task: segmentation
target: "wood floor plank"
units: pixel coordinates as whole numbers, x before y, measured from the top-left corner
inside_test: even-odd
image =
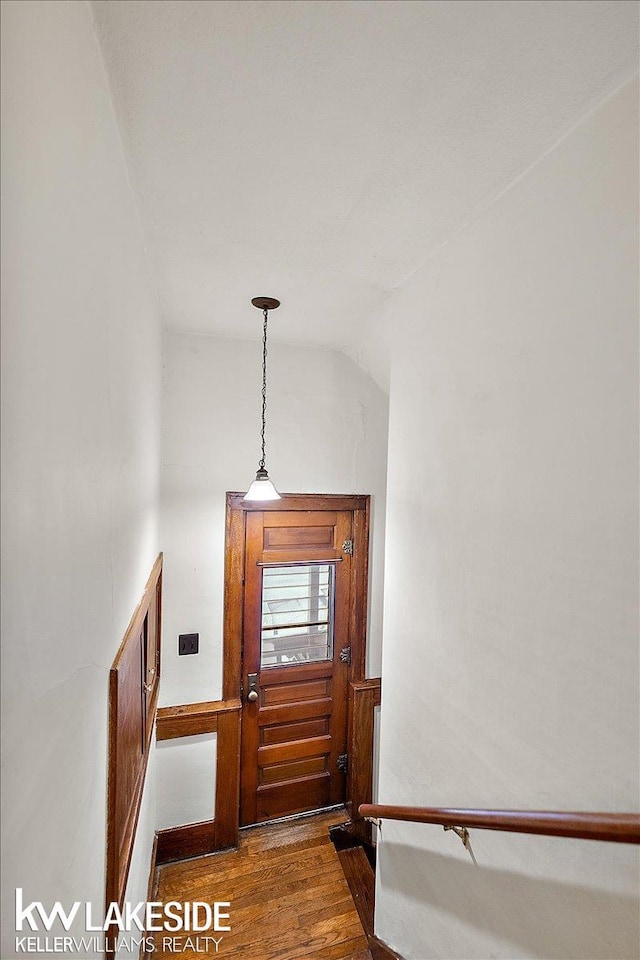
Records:
[[[158,870],[157,898],[161,901],[230,901],[231,931],[215,934],[207,930],[204,935],[222,937],[217,956],[227,957],[231,960],[371,960],[371,953],[340,862],[328,834],[329,827],[344,822],[346,811],[341,810],[285,823],[264,826],[241,832],[239,850],[165,865]],[[157,934],[154,960],[167,960],[176,954],[162,951],[162,935]],[[209,954],[185,950],[181,956],[203,958],[216,955],[213,945]]]
[[[345,822],[345,810],[340,810],[280,823],[242,829],[241,834],[242,843],[241,849],[246,850],[255,849],[266,850],[281,845],[289,846],[302,841],[321,838],[323,842],[327,842],[329,828]]]
[[[365,949],[368,944],[356,915],[345,923],[343,918],[339,918],[339,922],[320,924],[303,931],[296,927],[289,928],[288,933],[269,934],[262,937],[257,937],[249,942],[235,943],[230,940],[224,940],[224,956],[254,960],[296,960],[300,958],[307,960],[331,960],[340,956],[345,940],[356,940],[359,949]]]
[[[261,903],[272,903],[276,902],[273,888],[262,886],[238,898],[238,907],[255,906]],[[306,874],[301,877],[290,881],[278,888],[278,895],[285,897],[290,894],[303,893],[309,886],[309,879]],[[317,872],[314,882],[320,883],[329,882],[333,884],[337,882],[333,865],[329,864]]]
[[[319,912],[318,901],[308,897],[300,903],[294,896],[283,900],[278,898],[269,902],[238,909],[234,907],[233,916],[233,934],[241,941],[250,941],[256,929],[268,929],[270,934],[296,926],[302,930],[327,917],[338,916],[350,912],[353,905],[347,888],[346,895],[344,890],[325,892],[324,897],[326,903],[323,914]],[[299,891],[300,895],[309,893],[307,891]]]
[[[326,847],[322,856],[316,856],[298,861],[281,862],[273,866],[266,862],[249,873],[227,873],[223,876],[216,876],[214,881],[186,882],[181,885],[182,899],[189,900],[230,900],[231,894],[237,907],[267,899],[274,899],[276,893],[292,884],[288,892],[294,892],[296,886],[305,887],[312,877],[314,882],[326,874],[335,875],[335,866],[332,849]],[[169,889],[161,886],[160,893],[162,898],[176,899],[171,897]]]
[[[318,907],[318,903],[328,904],[345,896],[344,888],[338,887],[332,874],[328,879],[324,884],[320,876],[318,886],[297,884],[294,890],[285,892],[279,891],[276,901],[271,897],[253,900],[247,904],[239,904],[234,900],[234,930],[238,930],[248,915],[250,922],[268,922],[273,918],[274,906],[287,917],[291,910],[297,910],[299,915],[303,915],[308,909],[309,913]]]

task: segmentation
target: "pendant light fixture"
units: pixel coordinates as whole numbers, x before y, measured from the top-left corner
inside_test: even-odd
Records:
[[[261,455],[256,476],[244,498],[249,501],[267,501],[281,499],[280,495],[270,479],[265,464],[265,438],[266,416],[267,386],[266,374],[267,364],[267,334],[268,312],[280,306],[280,300],[266,297],[257,297],[252,299],[252,304],[263,311],[263,352],[262,375],[262,401],[261,424]]]

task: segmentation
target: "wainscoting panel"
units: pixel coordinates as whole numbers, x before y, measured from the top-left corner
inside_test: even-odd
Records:
[[[162,553],[153,566],[142,598],[134,613],[110,670],[109,683],[108,801],[107,814],[106,902],[123,903],[143,791],[150,745],[153,733],[159,687],[160,665],[162,574]]]

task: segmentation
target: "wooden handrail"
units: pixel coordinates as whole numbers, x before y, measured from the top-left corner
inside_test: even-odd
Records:
[[[362,804],[358,809],[362,817],[396,820],[491,830],[636,844],[640,844],[640,814],[628,813],[529,811],[435,808],[371,804]]]

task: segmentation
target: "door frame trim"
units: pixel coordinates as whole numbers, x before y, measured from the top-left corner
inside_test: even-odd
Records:
[[[351,656],[347,687],[350,692],[353,685],[365,680],[368,584],[370,511],[371,499],[369,495],[311,494],[283,494],[280,501],[247,502],[241,492],[227,492],[226,498],[223,645],[223,661],[222,694],[223,700],[240,700],[239,722],[242,709],[241,684],[242,680],[245,544],[246,520],[248,514],[254,512],[301,510],[308,511],[353,511],[353,552],[349,633]],[[218,776],[229,776],[232,782],[227,794],[238,797],[235,807],[235,834],[237,839],[240,810],[239,769],[241,744],[238,740],[237,763],[222,771],[218,763]],[[352,698],[349,694],[347,706],[347,744],[351,745],[354,736]],[[348,775],[345,802],[348,807],[351,800],[350,791],[351,777]],[[227,808],[227,818],[232,815],[230,804]]]

